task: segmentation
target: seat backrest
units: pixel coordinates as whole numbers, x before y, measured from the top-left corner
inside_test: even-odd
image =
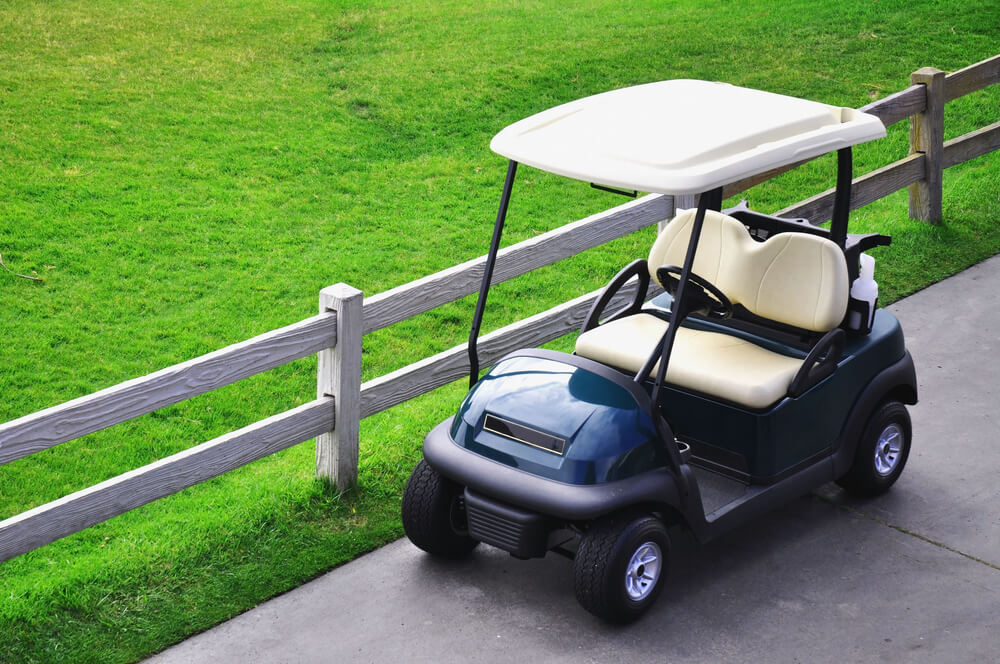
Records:
[[[706,215],[693,268],[694,272],[716,285],[735,304],[740,304],[757,316],[814,332],[826,332],[840,324],[845,315],[849,297],[848,271],[843,252],[832,240],[814,235],[790,232],[773,235],[763,242],[755,241],[742,223],[722,213],[709,210]],[[662,231],[651,249],[648,261],[651,277],[656,280],[656,270],[663,265],[683,265],[696,210],[687,210],[679,213]]]

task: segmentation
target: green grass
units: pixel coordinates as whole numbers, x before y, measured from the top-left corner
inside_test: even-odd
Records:
[[[310,316],[322,287],[343,280],[371,295],[484,253],[504,171],[503,160],[487,150],[490,137],[508,123],[551,105],[618,86],[676,77],[715,79],[854,107],[906,87],[910,71],[928,65],[951,71],[994,55],[1000,20],[992,1],[878,0],[755,2],[388,2],[11,1],[0,4],[0,249],[10,269],[45,279],[35,283],[0,271],[0,422],[14,418],[173,364]],[[0,662],[129,662],[142,658],[399,535],[398,499],[425,432],[451,412],[464,390],[457,383],[363,422],[359,488],[340,497],[313,477],[313,444],[304,444],[0,565]],[[314,393],[315,361],[308,359],[0,468],[0,518],[5,518],[309,400]],[[891,301],[1000,251],[1000,164],[993,154],[946,171],[944,224],[935,227],[907,220],[905,191],[857,212],[852,229],[892,232],[893,248],[877,250],[882,297]],[[494,328],[600,286],[626,261],[645,254],[652,236],[649,230],[496,288],[485,326]],[[505,242],[514,242],[621,202],[619,198],[526,169],[518,182]],[[464,341],[472,306],[468,299],[365,338],[366,379]],[[747,193],[756,210],[774,211],[832,184],[833,161],[823,159]],[[946,117],[949,138],[995,121],[1000,93],[988,91],[949,104]],[[906,126],[895,126],[886,140],[857,150],[858,173],[906,155]]]

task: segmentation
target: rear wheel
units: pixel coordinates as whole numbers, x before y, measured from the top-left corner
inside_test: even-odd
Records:
[[[620,515],[599,521],[589,528],[581,540],[574,564],[574,581],[576,596],[580,604],[590,612],[610,622],[628,623],[637,619],[651,607],[661,592],[666,579],[670,552],[669,534],[662,521],[653,516]]]
[[[478,542],[468,536],[462,488],[441,475],[422,459],[413,471],[405,488],[402,506],[402,521],[407,537],[418,547],[431,554],[448,558],[463,558],[477,546]]]
[[[847,473],[836,482],[850,493],[859,496],[874,496],[885,492],[893,485],[902,472],[908,457],[911,441],[911,421],[904,405],[896,401],[888,401],[878,408],[869,420],[856,449],[853,464]]]

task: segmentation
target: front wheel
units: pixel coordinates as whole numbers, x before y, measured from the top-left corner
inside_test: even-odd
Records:
[[[898,401],[888,401],[878,408],[869,420],[859,441],[851,468],[836,482],[851,494],[865,497],[878,495],[888,490],[900,476],[907,461],[911,443],[911,421],[905,406]]]
[[[413,544],[427,552],[444,558],[460,558],[467,555],[478,545],[478,541],[468,537],[463,493],[461,487],[442,476],[422,459],[414,469],[405,488],[402,505],[402,521],[405,533]]]
[[[589,528],[582,538],[574,563],[574,583],[576,596],[580,604],[591,613],[611,622],[628,623],[637,619],[651,607],[661,592],[666,579],[670,552],[669,534],[662,521],[653,516],[630,516],[622,515],[599,521]]]

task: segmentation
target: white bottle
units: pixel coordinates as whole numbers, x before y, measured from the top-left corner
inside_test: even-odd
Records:
[[[864,253],[860,253],[860,276],[853,282],[850,292],[852,298],[866,302],[870,305],[867,326],[870,330],[872,325],[875,312],[875,306],[878,295],[878,284],[873,278],[875,259]],[[856,329],[862,329],[860,316],[852,313],[851,323],[853,328],[856,324]]]

